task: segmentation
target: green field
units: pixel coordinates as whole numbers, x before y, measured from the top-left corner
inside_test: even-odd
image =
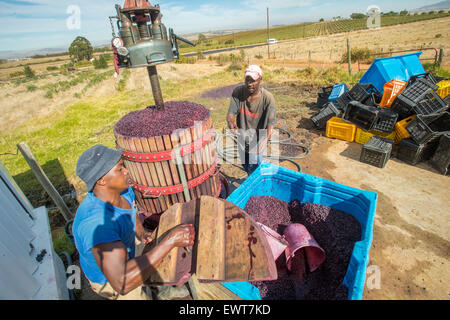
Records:
[[[278,40],[288,40],[293,39],[314,37],[322,35],[327,35],[359,30],[367,29],[367,19],[344,19],[346,20],[326,21],[322,22],[308,23],[270,28],[270,38],[274,38]],[[267,42],[267,29],[258,29],[226,35],[207,38],[207,42],[199,44],[194,48],[183,44],[180,48],[180,53],[187,53],[196,50],[204,51],[209,50],[260,43]],[[381,17],[381,27],[384,27],[433,19],[441,18],[450,16],[448,11],[443,13],[411,15],[387,15]]]

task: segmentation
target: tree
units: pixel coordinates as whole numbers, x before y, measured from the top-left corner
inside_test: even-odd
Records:
[[[71,44],[69,48],[69,53],[71,58],[78,61],[85,60],[90,60],[92,56],[93,52],[93,48],[90,42],[86,38],[79,36],[71,43]]]
[[[405,16],[409,13],[408,12],[405,8],[405,10],[400,11],[400,15]]]
[[[361,13],[352,13],[350,17],[352,18],[350,19],[361,19],[366,18],[366,15]]]
[[[24,69],[24,73],[25,77],[29,78],[33,78],[35,76],[35,72],[29,67],[31,66],[25,66]]]
[[[319,21],[319,22],[323,22],[324,20],[324,18],[321,18]]]
[[[207,39],[205,35],[201,33],[198,35],[198,44],[200,44],[207,41]]]

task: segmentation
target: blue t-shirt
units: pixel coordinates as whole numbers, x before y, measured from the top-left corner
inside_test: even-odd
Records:
[[[133,204],[135,196],[131,187],[121,194],[129,203],[132,209],[121,209],[103,201],[95,197],[94,193],[90,191],[77,210],[72,229],[74,237],[75,244],[79,253],[81,267],[88,279],[93,282],[101,284],[105,284],[107,280],[95,261],[91,248],[98,244],[117,241],[121,241],[126,246],[128,253],[128,258],[133,260],[135,252],[136,209]]]

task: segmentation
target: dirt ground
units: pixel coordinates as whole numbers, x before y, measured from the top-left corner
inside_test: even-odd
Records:
[[[369,266],[379,267],[381,277],[379,289],[365,287],[363,298],[368,300],[389,299],[411,300],[418,299],[449,299],[450,265],[449,255],[450,249],[450,206],[448,194],[450,183],[449,177],[441,175],[426,162],[413,166],[406,164],[395,158],[391,158],[383,169],[365,164],[359,161],[362,145],[334,139],[327,138],[324,131],[314,129],[309,118],[316,110],[308,106],[302,106],[296,113],[279,114],[277,126],[286,127],[297,141],[311,148],[308,158],[297,160],[303,172],[352,187],[376,192],[378,197]],[[244,171],[225,163],[222,170],[230,177],[237,178],[245,175]],[[287,162],[281,162],[282,166],[295,170],[295,166]],[[305,98],[312,99],[312,94],[308,93]],[[238,187],[239,182],[235,182],[232,188]],[[298,92],[305,91],[299,86]]]

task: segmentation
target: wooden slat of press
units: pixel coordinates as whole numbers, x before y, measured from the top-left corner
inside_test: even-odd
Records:
[[[206,163],[208,162],[206,150],[206,144],[204,148],[203,146],[201,150],[200,149],[199,155],[201,162],[202,169],[202,173],[206,171],[210,166]],[[204,135],[208,133],[207,123],[208,122],[204,121],[199,129],[200,133],[196,135],[203,138]],[[210,181],[209,177],[204,183],[206,191],[203,195],[210,195],[212,186],[210,182]]]
[[[195,151],[192,155],[193,160],[193,164],[197,172],[197,176],[201,175],[203,172],[203,168],[201,164],[201,159],[199,154],[200,150],[199,151]],[[193,138],[192,141],[195,141],[201,137],[198,133],[199,130],[195,127],[191,127],[190,129],[191,137]],[[206,192],[206,187],[204,183],[201,183],[198,187],[201,193],[203,196]]]
[[[191,169],[190,160],[190,156],[188,155],[182,157],[183,163],[183,164],[185,171],[186,177],[188,181],[192,179],[193,175]],[[181,130],[179,131],[180,145],[184,145],[187,143],[186,132],[188,130]],[[199,197],[196,188],[190,188],[189,191],[191,199],[197,198]]]
[[[155,271],[151,277],[151,282],[171,282],[175,281],[177,263],[178,253],[179,247],[175,247],[169,251],[169,252],[163,259],[157,269],[157,273]],[[163,237],[168,231],[176,226],[181,224],[182,214],[182,205],[178,203],[172,206],[162,215],[158,226],[156,243],[159,243],[163,238]]]
[[[153,181],[148,164],[146,163],[141,163],[141,165],[143,169],[147,184],[144,185],[146,186],[152,186],[154,185]],[[142,153],[144,152],[144,148],[142,144],[142,139],[140,138],[135,138],[134,141],[137,152]],[[144,199],[141,193],[141,196],[144,202],[145,203],[152,207],[152,213],[156,213],[156,207],[154,203],[152,203],[151,199]]]
[[[174,185],[178,185],[181,184],[180,178],[179,175],[174,159],[171,159],[168,163],[169,168],[171,177],[172,177],[172,181]],[[172,142],[171,141],[171,137],[168,135],[164,135],[163,138],[163,142],[165,150],[173,150]],[[182,193],[183,192],[174,194],[176,201],[176,203],[185,201]]]
[[[237,206],[225,200],[220,200],[225,202],[225,210],[226,250],[226,263],[225,268],[227,281],[242,281],[267,280],[276,278],[277,274],[275,263],[270,248],[263,234],[254,221]],[[252,240],[256,238],[256,243]]]
[[[172,148],[174,149],[180,145],[181,145],[181,141],[180,130],[177,130],[170,135],[171,145],[172,143]],[[183,203],[184,202],[188,200],[185,198],[184,192],[180,192],[179,194],[178,192],[178,197],[183,199]],[[180,184],[181,182],[181,174],[178,170],[178,166],[179,165],[175,164],[176,168],[177,175],[180,180]],[[189,195],[191,199],[193,195],[192,190],[189,190]],[[186,178],[188,179],[187,172],[186,174]],[[174,159],[174,164],[175,162],[176,164],[176,159]]]
[[[163,187],[167,187],[168,185],[167,181],[166,180],[162,164],[160,161],[154,163],[155,167],[159,180],[161,186]],[[158,150],[157,146],[156,145],[156,141],[154,137],[146,139],[148,140],[148,141],[151,152],[157,152]],[[167,195],[161,195],[160,198],[161,199],[165,202],[166,208],[165,210],[171,206],[172,205],[171,201]]]
[[[195,153],[191,153],[189,156],[190,162],[190,168],[192,175],[193,179],[199,176],[199,174],[195,159]],[[193,135],[191,129],[192,128],[189,128],[185,130],[186,143],[189,144],[194,141]],[[196,198],[200,198],[201,194],[202,196],[201,185],[194,187],[194,191],[197,196],[196,197]]]
[[[207,196],[202,196],[200,199],[200,208],[198,232],[198,244],[196,268],[196,273],[199,280],[225,280],[225,221],[224,202],[215,198]]]
[[[171,162],[171,160],[167,161],[167,160],[161,162],[162,168],[165,176],[165,180],[166,180],[168,186],[173,186],[174,184],[173,180],[169,166],[169,162]],[[166,150],[164,145],[163,138],[160,136],[156,137],[155,138],[156,146],[158,151],[164,151]],[[169,201],[170,199],[170,204],[172,205],[179,202],[177,197],[176,194],[172,194],[168,196]]]
[[[158,187],[161,186],[157,172],[154,163],[148,163],[148,165],[153,181],[154,187]],[[164,201],[160,198],[162,197],[159,197],[155,199],[155,203],[157,207],[158,210],[159,208],[158,214],[162,213],[163,211],[167,210],[167,208]],[[149,144],[147,138],[142,138],[141,141],[142,146],[145,153],[149,153],[151,152]]]

